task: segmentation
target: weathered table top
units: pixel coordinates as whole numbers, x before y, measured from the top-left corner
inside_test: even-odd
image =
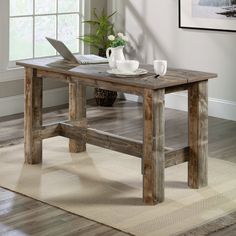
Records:
[[[108,64],[98,65],[83,65],[73,64],[69,62],[63,60],[59,57],[48,57],[50,58],[31,59],[29,60],[19,61],[15,64],[25,67],[51,72],[61,73],[62,74],[79,78],[88,78],[103,81],[115,83],[122,85],[129,85],[142,88],[157,89],[170,87],[174,86],[187,84],[199,81],[202,81],[218,77],[217,74],[204,72],[169,68],[166,75],[157,79],[155,77],[154,71],[152,65],[140,65],[140,68],[143,68],[149,71],[149,73],[145,75],[135,77],[125,78],[121,78],[113,76],[107,73],[107,71],[109,68]]]

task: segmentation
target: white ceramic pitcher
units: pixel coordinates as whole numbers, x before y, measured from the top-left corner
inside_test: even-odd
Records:
[[[121,46],[113,48],[111,47],[107,48],[106,53],[107,58],[109,63],[110,68],[115,69],[116,67],[116,61],[121,60],[125,60],[124,54],[123,51],[124,46]]]

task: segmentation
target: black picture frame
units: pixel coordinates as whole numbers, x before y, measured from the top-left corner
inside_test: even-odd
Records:
[[[202,25],[191,25],[191,21],[189,22],[183,22],[182,15],[182,11],[185,3],[190,4],[191,4],[192,0],[180,0],[178,1],[178,5],[179,23],[179,28],[185,29],[202,30],[216,31],[227,32],[236,32],[236,16],[235,19],[230,19],[230,21],[234,21],[234,24],[235,26],[233,30],[230,26],[230,29],[227,25],[227,22],[229,19],[222,20],[221,24],[222,23],[223,25],[225,21],[226,27],[224,28],[220,27],[216,27],[218,25],[216,24],[215,23],[215,27],[212,27],[207,26],[207,23],[205,27],[202,27]],[[217,22],[219,22],[219,20],[214,20]],[[213,20],[215,19],[211,19],[211,21],[215,21]],[[208,21],[205,19],[206,22]],[[190,15],[189,17],[191,17]]]

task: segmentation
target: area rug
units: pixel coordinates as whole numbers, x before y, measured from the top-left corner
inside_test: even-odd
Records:
[[[229,235],[226,233],[231,232],[230,236],[231,235],[233,235],[232,233],[233,231],[235,236],[236,232],[234,229],[232,232],[232,228],[229,227],[232,226],[233,228],[236,223],[236,211],[233,212],[229,214],[212,221],[203,225],[201,225],[193,229],[187,231],[178,235],[179,236],[199,236],[216,235]],[[212,234],[215,233],[217,234]]]
[[[132,234],[141,236],[176,235],[228,214],[236,209],[236,164],[230,162],[209,158],[209,186],[198,190],[189,189],[187,185],[187,167],[186,163],[166,169],[165,173],[166,187],[166,198],[164,203],[154,206],[147,206],[142,203],[142,187],[141,164],[140,159],[90,145],[87,145],[87,152],[72,155],[68,151],[68,139],[57,137],[44,141],[43,165],[24,165],[24,156],[22,144],[7,147],[0,149],[0,186],[23,194],[74,213],[119,229]]]

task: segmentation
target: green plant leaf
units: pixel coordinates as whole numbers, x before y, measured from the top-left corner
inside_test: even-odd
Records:
[[[82,23],[95,24],[93,25],[100,24],[100,22],[99,21],[91,20],[87,20],[82,22]]]
[[[109,19],[118,12],[116,11],[114,12],[108,16],[106,17]]]
[[[101,15],[98,15],[96,11],[96,7],[95,9],[94,7],[93,12],[94,19],[86,20],[82,23],[89,24],[93,27],[92,33],[87,35],[81,36],[80,35],[79,40],[81,40],[85,43],[92,46],[93,47],[104,51],[108,47],[112,45],[110,40],[109,42],[108,37],[108,36],[112,34],[114,35],[114,24],[110,22],[110,18],[116,14],[114,11],[111,15],[107,16],[105,9],[102,10]]]
[[[96,12],[96,8],[94,8],[93,10],[93,14],[98,20],[99,18]]]

